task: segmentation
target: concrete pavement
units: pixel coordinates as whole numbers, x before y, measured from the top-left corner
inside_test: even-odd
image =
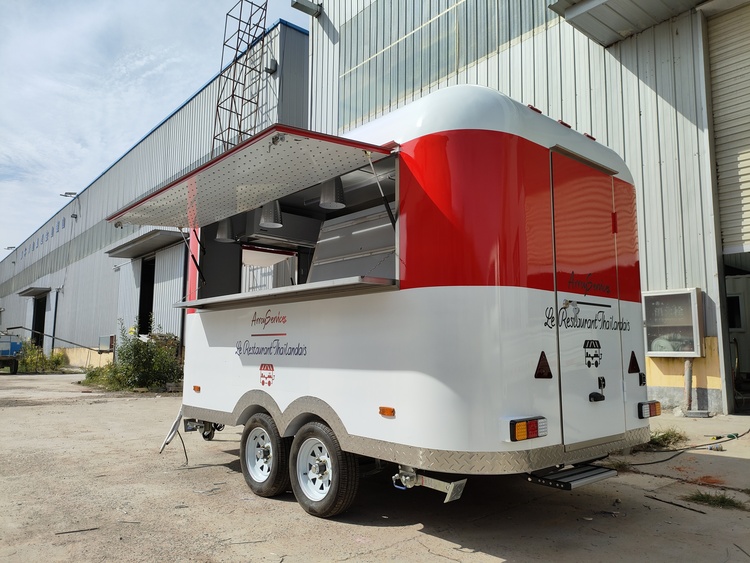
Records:
[[[660,477],[665,477],[692,484],[715,487],[735,491],[737,500],[750,501],[750,416],[732,415],[717,415],[710,418],[693,418],[675,415],[670,413],[651,419],[651,431],[673,429],[683,431],[688,438],[686,442],[676,448],[691,448],[674,457],[675,452],[636,452],[626,456],[614,456],[630,465],[635,472]],[[737,434],[737,439],[726,438],[730,434]]]

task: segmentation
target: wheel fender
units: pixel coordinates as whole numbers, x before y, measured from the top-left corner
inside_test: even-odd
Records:
[[[230,425],[243,425],[256,413],[264,412],[268,414],[273,418],[277,425],[282,418],[281,410],[276,402],[267,392],[259,390],[253,390],[243,394],[237,402],[233,410],[232,417],[234,422]]]
[[[344,424],[331,406],[324,401],[314,397],[307,396],[296,399],[283,412],[282,423],[279,427],[283,436],[294,436],[301,427],[310,421],[318,421],[327,425],[335,434],[341,446],[345,450],[349,448],[350,436]]]

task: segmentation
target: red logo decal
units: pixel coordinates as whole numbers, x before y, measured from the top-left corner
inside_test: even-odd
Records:
[[[260,364],[260,382],[262,386],[271,386],[275,378],[274,368],[273,364]]]

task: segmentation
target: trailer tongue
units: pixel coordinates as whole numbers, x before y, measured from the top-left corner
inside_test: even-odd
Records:
[[[611,453],[649,440],[648,417],[659,414],[659,404],[646,398],[634,184],[622,160],[613,152],[492,90],[468,86],[443,89],[354,131],[348,140],[277,125],[110,218],[111,222],[153,223],[191,229],[190,245],[196,257],[189,269],[187,299],[175,305],[185,309],[185,375],[182,413],[186,430],[200,430],[207,440],[225,425],[245,426],[239,447],[243,474],[251,490],[262,497],[283,494],[290,486],[303,509],[321,518],[340,514],[354,502],[362,462],[373,459],[399,466],[392,483],[399,488],[429,487],[446,493],[446,502],[460,497],[469,475],[521,473],[535,482],[567,490],[617,474],[591,463]]]

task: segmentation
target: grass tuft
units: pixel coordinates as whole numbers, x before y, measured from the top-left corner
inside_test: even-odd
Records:
[[[722,508],[732,508],[742,510],[748,510],[747,506],[741,501],[739,501],[723,493],[716,493],[714,494],[697,491],[689,496],[684,497],[684,500],[715,507]]]
[[[653,448],[670,449],[687,441],[687,435],[683,432],[675,428],[668,428],[664,430],[652,431],[650,440],[647,444]]]

